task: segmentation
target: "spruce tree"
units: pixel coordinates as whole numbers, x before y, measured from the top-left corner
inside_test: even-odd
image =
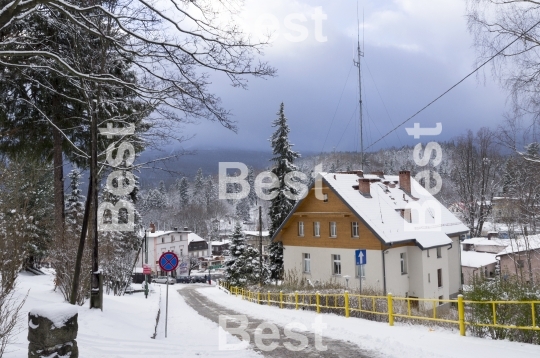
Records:
[[[270,139],[273,150],[273,156],[272,160],[274,164],[272,171],[278,178],[279,184],[277,188],[273,188],[270,192],[278,192],[274,199],[272,199],[269,214],[271,223],[270,226],[270,236],[273,236],[276,231],[293,208],[295,201],[287,197],[298,193],[285,182],[284,178],[289,173],[298,169],[293,163],[300,155],[292,150],[293,145],[289,143],[288,135],[290,131],[287,123],[287,119],[284,114],[284,104],[281,103],[277,118],[272,125],[276,130]],[[269,255],[271,278],[275,280],[281,279],[283,274],[283,247],[281,242],[272,242],[269,246]]]
[[[185,208],[189,203],[189,185],[188,180],[186,177],[182,177],[180,181],[179,188],[178,187],[180,198],[180,202],[182,206],[182,208]]]
[[[232,285],[238,285],[242,284],[241,277],[241,267],[239,266],[240,262],[237,262],[239,257],[242,255],[247,246],[244,236],[242,233],[242,226],[237,222],[235,226],[235,229],[231,237],[231,241],[229,245],[229,252],[230,254],[228,259],[225,263],[225,277],[228,282]]]

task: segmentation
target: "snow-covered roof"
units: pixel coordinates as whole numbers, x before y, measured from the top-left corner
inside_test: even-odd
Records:
[[[194,242],[205,241],[207,241],[206,240],[196,234],[192,232],[191,231],[188,235],[188,243]]]
[[[509,240],[500,240],[495,238],[489,239],[488,239],[484,237],[476,237],[474,238],[466,239],[461,242],[464,244],[472,244],[476,246],[496,246],[505,247],[509,244]]]
[[[526,238],[523,236],[517,239],[513,240],[508,240],[509,242],[508,246],[504,250],[497,254],[498,257],[503,255],[526,251],[531,250],[540,250],[540,235],[531,235]]]
[[[411,195],[400,189],[399,176],[395,175],[387,175],[381,176],[370,174],[364,174],[363,179],[374,179],[369,183],[371,197],[364,196],[353,186],[357,186],[359,177],[355,174],[329,173],[319,173],[324,180],[366,224],[385,244],[414,241],[422,248],[426,248],[447,245],[452,242],[448,235],[466,232],[470,230],[412,177],[410,178],[411,188]],[[410,223],[401,216],[400,210],[412,208],[412,222]],[[419,211],[427,213],[424,223],[419,220]],[[425,209],[415,211],[416,207]]]
[[[471,251],[461,251],[461,262],[462,266],[477,268],[483,267],[497,262],[496,258],[497,254],[488,253]]]
[[[157,230],[153,233],[152,234],[149,230],[147,233],[148,237],[151,238],[159,237],[165,235],[177,232],[178,231],[169,231]]]
[[[220,246],[229,244],[229,243],[228,239],[227,241],[212,241],[211,244],[213,246]]]
[[[244,235],[259,236],[259,231],[243,231]],[[263,229],[262,234],[263,237],[268,237],[269,235],[269,231],[264,231]]]

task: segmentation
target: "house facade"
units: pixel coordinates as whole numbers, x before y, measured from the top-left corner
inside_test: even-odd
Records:
[[[161,271],[158,260],[163,252],[173,252],[179,256],[179,258],[188,254],[188,235],[192,232],[186,229],[182,230],[177,229],[168,231],[155,230],[155,226],[151,225],[150,231],[146,233],[148,242],[148,265],[151,267],[153,275],[165,275],[165,272]],[[145,259],[145,254],[142,250],[137,260],[136,267],[141,267]],[[176,276],[179,272],[173,272],[171,276]]]
[[[351,288],[358,288],[361,276],[363,293],[369,289],[381,294],[389,292],[396,296],[448,299],[456,297],[461,288],[460,235],[468,234],[468,228],[411,177],[409,171],[402,171],[397,175],[385,175],[381,172],[366,174],[360,171],[341,173],[320,173],[306,197],[298,202],[274,236],[273,240],[282,242],[284,247],[284,274],[293,273],[312,282],[335,281]],[[366,250],[366,265],[356,266],[356,253],[359,249]]]

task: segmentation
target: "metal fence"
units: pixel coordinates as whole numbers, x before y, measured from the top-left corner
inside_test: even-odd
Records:
[[[234,295],[248,301],[263,305],[276,306],[280,308],[308,309],[313,311],[339,314],[349,318],[353,312],[360,317],[381,317],[393,327],[395,318],[406,320],[419,320],[441,322],[458,325],[461,336],[465,336],[467,326],[472,327],[488,327],[500,329],[540,331],[537,325],[540,320],[540,301],[476,301],[464,300],[462,295],[458,295],[458,299],[433,299],[402,297],[395,297],[390,293],[386,296],[375,296],[351,294],[347,291],[337,294],[305,293],[293,292],[295,293],[249,291],[242,287],[231,286],[226,282],[220,281],[219,285]],[[521,324],[508,324],[508,317],[514,317],[518,312],[523,318]]]

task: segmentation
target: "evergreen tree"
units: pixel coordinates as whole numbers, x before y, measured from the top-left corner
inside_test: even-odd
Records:
[[[251,165],[248,169],[248,175],[247,179],[250,189],[248,196],[248,200],[250,205],[253,206],[253,205],[257,205],[257,195],[254,187],[255,179],[254,170],[252,166]]]
[[[284,105],[282,102],[278,114],[278,118],[273,122],[272,126],[277,128],[270,139],[273,150],[273,156],[272,160],[274,164],[272,171],[277,177],[279,181],[279,187],[271,189],[271,193],[277,191],[277,195],[272,199],[269,214],[271,223],[270,226],[270,236],[273,236],[276,231],[290,212],[294,205],[295,201],[286,197],[298,194],[294,189],[287,185],[284,179],[287,174],[298,169],[293,163],[300,155],[292,150],[292,144],[289,143],[288,136],[290,132],[284,112]],[[283,273],[283,247],[281,243],[273,242],[268,247],[270,253],[269,258],[270,264],[271,278],[277,280],[281,278]]]
[[[210,212],[212,204],[216,198],[216,188],[214,184],[213,179],[211,175],[209,175],[205,183],[204,190],[204,202],[207,212]]]
[[[204,200],[204,178],[202,168],[199,168],[195,177],[194,180],[193,203],[194,202],[199,204],[203,204]]]
[[[242,280],[241,267],[238,258],[242,256],[248,245],[247,245],[243,234],[242,233],[242,228],[241,224],[237,222],[233,233],[231,237],[231,241],[229,245],[229,259],[225,263],[225,277],[228,282],[232,285],[241,285],[245,283]]]
[[[178,189],[180,198],[180,202],[183,209],[184,208],[189,204],[189,185],[188,180],[186,177],[182,177],[180,181]]]

